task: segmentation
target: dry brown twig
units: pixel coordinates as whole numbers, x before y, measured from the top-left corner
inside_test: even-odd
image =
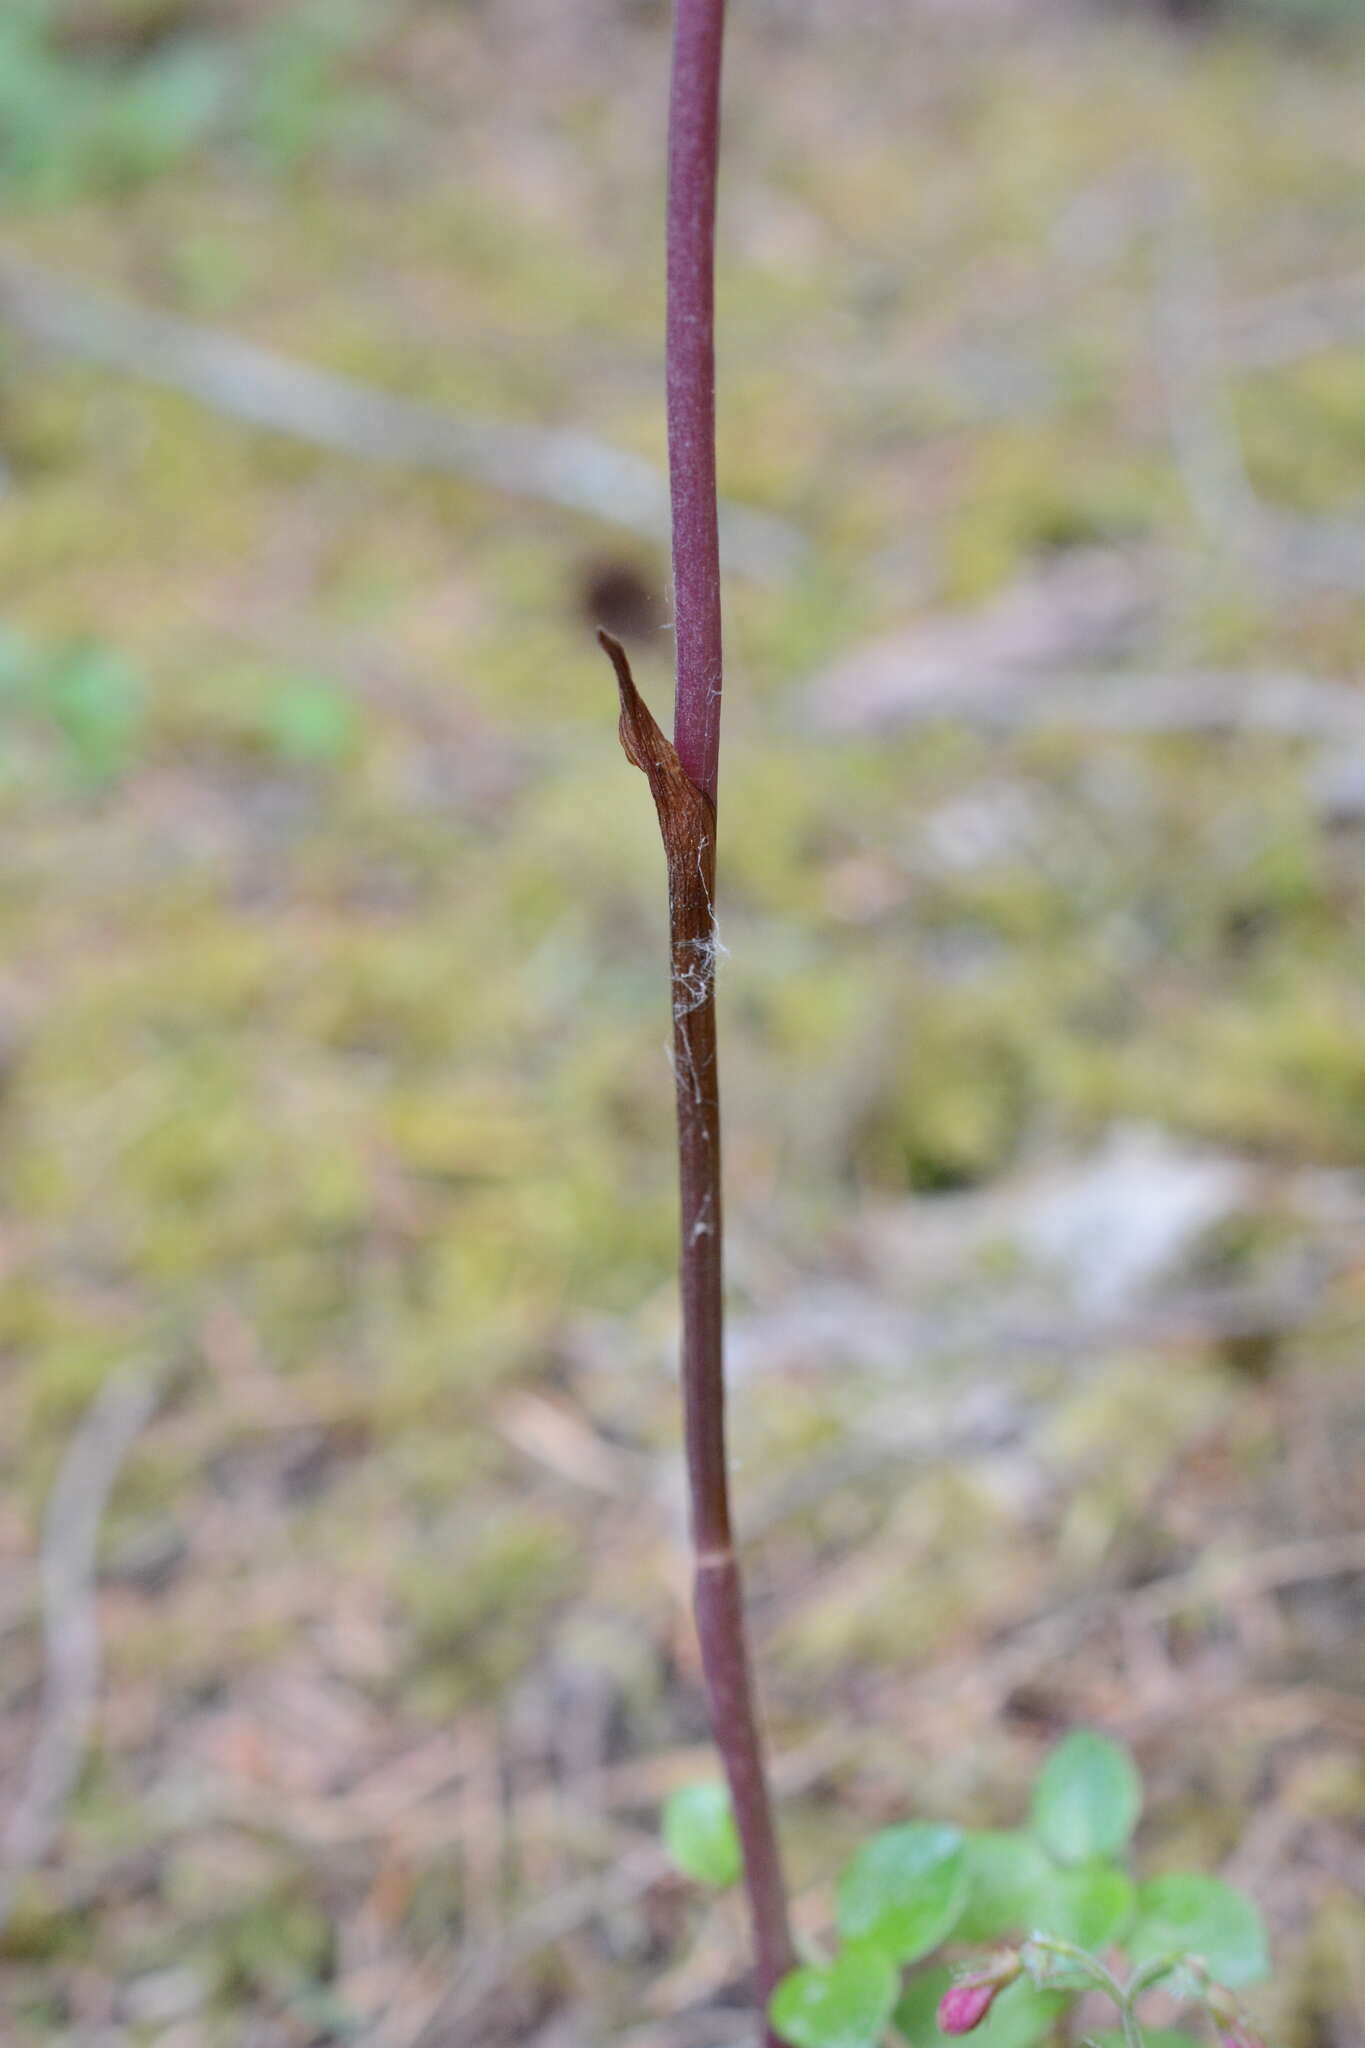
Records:
[[[474,417],[385,393],[359,381],[300,362],[236,336],[92,290],[7,254],[0,258],[0,320],[43,347],[179,391],[221,414],[365,460],[405,465],[455,475],[515,496],[543,500],[659,541],[669,532],[668,485],[652,464],[583,430],[541,428]],[[796,567],[804,550],[800,537],[783,521],[749,507],[729,504],[721,509],[722,542],[731,567],[757,581],[780,581]]]
[[[129,1371],[107,1381],[82,1417],[62,1460],[44,1516],[41,1568],[45,1663],[37,1734],[17,1800],[0,1835],[0,1928],[8,1921],[20,1881],[45,1860],[58,1834],[66,1805],[81,1768],[97,1708],[102,1659],[94,1583],[98,1537],[107,1503],[122,1466],[156,1407],[161,1384],[155,1375]]]

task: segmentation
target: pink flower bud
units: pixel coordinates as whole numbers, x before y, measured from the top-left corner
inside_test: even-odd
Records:
[[[1266,2048],[1266,2044],[1258,2033],[1254,2032],[1251,2027],[1240,2021],[1233,2025],[1232,2030],[1223,2030],[1223,2040],[1226,2048]]]
[[[965,1975],[945,1993],[938,2007],[938,2025],[941,2032],[950,2035],[961,2035],[974,2030],[986,2017],[998,1993],[1016,1980],[1025,1967],[1018,1951],[1006,1950],[998,1953]]]
[[[999,1982],[978,1982],[958,1983],[945,1993],[938,2008],[938,2025],[941,2032],[948,2035],[962,2035],[972,2031],[984,2020],[1001,1987]]]

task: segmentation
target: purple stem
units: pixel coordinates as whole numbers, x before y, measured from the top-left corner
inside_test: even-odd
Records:
[[[667,220],[667,406],[676,646],[675,747],[689,778],[715,802],[717,790],[722,653],[715,439],[714,252],[724,0],[676,0],[671,83]]]
[[[722,650],[715,444],[714,252],[724,0],[676,0],[670,108],[667,228],[667,397],[676,645],[674,750],[650,737],[627,674],[621,682],[632,756],[650,773],[669,859],[681,1208],[682,1375],[695,1559],[694,1603],[713,1731],[726,1773],[742,1847],[762,2006],[793,1961],[785,1892],[751,1672],[739,1567],[732,1541],[725,1442],[720,1124],[713,985],[715,820],[722,676]]]
[[[754,1937],[757,1985],[764,2005],[793,1960],[784,1887],[751,1671],[739,1568],[732,1537],[725,1433],[721,1129],[716,1057],[714,880],[715,814],[710,798],[692,781],[636,691],[624,650],[608,633],[598,634],[616,669],[621,701],[621,740],[628,758],[647,775],[658,814],[668,873],[680,1189],[681,1379],[694,1556],[694,1606],[712,1727],[727,1779],[741,1845]],[[770,2029],[764,2039],[779,2048]]]

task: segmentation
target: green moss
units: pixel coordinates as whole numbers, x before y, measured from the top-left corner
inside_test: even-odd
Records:
[[[69,1969],[88,1959],[92,1948],[92,1930],[87,1919],[66,1911],[51,1900],[44,1879],[30,1876],[19,1884],[0,1937],[0,1960],[8,1965],[53,1964]]]
[[[1095,1570],[1123,1534],[1140,1528],[1153,1491],[1179,1449],[1233,1410],[1237,1392],[1211,1362],[1196,1357],[1183,1360],[1181,1371],[1162,1375],[1162,1401],[1152,1401],[1152,1360],[1118,1359],[1088,1388],[1068,1401],[1057,1413],[1047,1433],[1050,1456],[1066,1487],[1066,1508],[1058,1536],[1063,1564],[1079,1576]],[[1116,1444],[1124,1446],[1121,1459],[1113,1455]]]
[[[235,2004],[243,1995],[264,1994],[274,1999],[292,1996],[330,1972],[334,1933],[322,1909],[299,1890],[287,1890],[255,1898],[238,1913],[214,1926],[209,1956],[216,1978],[216,1996],[225,2003]]]
[[[1234,418],[1252,486],[1269,500],[1304,512],[1329,512],[1353,504],[1358,493],[1361,464],[1365,456],[1365,367],[1355,353],[1342,350],[1309,357],[1280,371],[1248,380],[1237,393]]]
[[[783,1631],[782,1650],[802,1675],[830,1680],[838,1671],[899,1664],[930,1651],[974,1612],[1000,1568],[997,1544],[1002,1532],[995,1503],[969,1478],[954,1472],[925,1476],[900,1490],[889,1525],[875,1542],[865,1537],[837,1572],[824,1575],[818,1593],[804,1602],[799,1616]]]
[[[857,1153],[860,1170],[879,1185],[932,1191],[968,1185],[1006,1167],[1029,1121],[1035,1095],[1028,1029],[1003,1006],[988,1005],[963,996],[953,1003],[922,995],[906,1002],[893,1019],[885,1055],[886,1080],[863,1126]]]
[[[573,1548],[572,1536],[564,1526],[541,1516],[505,1512],[487,1521],[478,1533],[461,1531],[458,1560],[437,1550],[405,1561],[398,1570],[395,1587],[400,1610],[411,1633],[410,1684],[413,1698],[431,1713],[442,1713],[503,1690],[527,1663],[547,1614],[568,1585]]]
[[[946,548],[945,597],[964,605],[988,597],[1039,553],[1068,547],[1129,541],[1157,532],[1175,516],[1179,501],[1174,479],[1161,458],[1145,456],[1113,439],[1106,443],[1067,435],[1062,428],[1031,425],[1001,428],[981,443],[963,481]]]

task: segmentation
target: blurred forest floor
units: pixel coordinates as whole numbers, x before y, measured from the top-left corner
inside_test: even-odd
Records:
[[[745,2038],[743,1924],[668,1876],[654,1841],[660,1798],[710,1764],[687,1602],[674,1388],[673,1189],[659,854],[645,788],[621,760],[596,615],[623,629],[656,709],[669,693],[665,560],[654,539],[423,464],[441,437],[381,409],[363,458],[249,425],[167,386],[166,331],[138,326],[118,368],[97,307],[62,341],[53,307],[72,284],[469,419],[580,433],[659,464],[664,8],[650,0],[389,0],[363,7],[211,0],[15,0],[0,21],[0,833],[0,1359],[0,1836],[4,2040],[78,2046],[724,2048]],[[1152,1787],[1142,1858],[1226,1869],[1264,1904],[1279,1964],[1261,2007],[1283,2048],[1358,2048],[1365,2035],[1365,1456],[1365,129],[1353,9],[1317,34],[1237,10],[1197,33],[1135,10],[758,0],[734,7],[720,277],[723,489],[754,512],[731,583],[721,862],[737,1487],[802,1925],[819,1928],[837,1859],[866,1821],[922,1813],[1008,1826],[1042,1747],[1078,1719],[1130,1740]],[[563,497],[619,489],[598,448],[531,439],[518,457]],[[91,1548],[105,1661],[92,1740],[68,1797],[90,1694]],[[39,1626],[42,1561],[64,1622],[53,1658]]]

